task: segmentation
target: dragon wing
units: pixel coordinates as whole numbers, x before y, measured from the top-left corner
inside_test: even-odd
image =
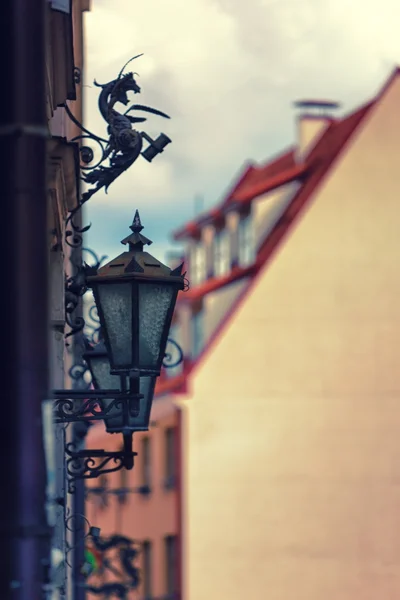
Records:
[[[141,117],[137,117],[127,116],[127,117],[131,123],[136,123],[143,122],[147,120],[147,118]],[[126,116],[126,113],[125,114]]]

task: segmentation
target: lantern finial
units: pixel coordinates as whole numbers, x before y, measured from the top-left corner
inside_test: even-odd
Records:
[[[144,228],[141,223],[140,216],[138,210],[136,210],[132,224],[130,227],[131,231],[134,233],[140,233],[143,229]]]
[[[142,252],[144,245],[151,245],[152,241],[140,233],[144,228],[141,223],[140,216],[138,211],[136,209],[132,224],[130,228],[133,233],[120,242],[123,244],[129,244],[129,251]]]

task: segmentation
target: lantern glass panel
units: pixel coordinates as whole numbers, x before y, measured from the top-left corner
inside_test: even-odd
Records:
[[[133,400],[131,406],[132,410],[128,420],[128,424],[123,425],[123,418],[120,416],[113,418],[109,418],[105,419],[106,430],[110,433],[118,433],[124,431],[146,431],[148,428],[154,391],[156,380],[156,376],[142,376],[140,379],[140,392],[144,397],[140,399],[137,404]],[[109,414],[111,414],[118,409],[113,408]],[[105,400],[105,403],[110,401]]]
[[[120,376],[111,374],[110,369],[110,363],[108,358],[105,354],[98,356],[94,356],[88,360],[91,371],[94,379],[94,384],[97,389],[120,389]]]
[[[139,290],[139,364],[141,370],[159,370],[160,366],[160,355],[164,355],[165,348],[161,348],[164,331],[169,328],[169,320],[171,317],[177,294],[177,285],[155,282],[153,283],[143,283],[138,286]]]
[[[104,327],[107,333],[111,352],[111,363],[117,367],[130,366],[133,360],[132,351],[132,289],[131,282],[124,282],[118,283],[97,284],[97,289],[101,311],[103,315],[104,323]]]

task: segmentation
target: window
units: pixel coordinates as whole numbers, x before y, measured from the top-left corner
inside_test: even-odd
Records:
[[[149,489],[151,488],[151,453],[150,438],[151,437],[147,436],[142,439],[142,445],[141,452],[142,456],[141,460],[142,470],[142,486]]]
[[[220,277],[228,273],[230,268],[230,238],[228,230],[220,230],[216,235],[214,239],[214,273],[216,277]]]
[[[200,243],[196,243],[191,249],[190,253],[189,274],[189,278],[190,282],[193,286],[199,284],[205,280],[206,274],[206,255],[204,246]]]
[[[176,480],[176,444],[177,440],[176,435],[176,427],[170,427],[165,430],[165,487],[169,489],[175,486]]]
[[[123,504],[127,501],[127,497],[128,491],[127,492],[128,484],[128,471],[124,468],[119,471],[119,490],[117,498],[119,503]],[[121,451],[123,451],[123,447],[122,446]]]
[[[172,597],[174,595],[178,592],[178,581],[177,546],[177,536],[171,536],[173,535],[165,537],[165,549],[166,587],[166,593],[168,597]]]
[[[128,471],[125,469],[121,469],[119,474],[120,482],[120,487],[122,488],[126,488],[128,483],[127,474],[128,476]],[[121,448],[121,451],[123,451],[123,448]]]
[[[247,266],[252,264],[255,259],[254,237],[253,230],[252,217],[251,214],[243,216],[239,222],[238,229],[238,257],[240,266]]]
[[[99,478],[99,487],[101,491],[99,501],[99,507],[100,509],[104,509],[108,507],[109,503],[108,484],[108,478],[106,474],[102,474]]]
[[[191,325],[191,355],[192,359],[197,358],[203,348],[203,328],[204,330],[203,321],[203,314],[202,310],[198,310],[192,314]]]
[[[152,543],[147,540],[143,542],[142,549],[143,558],[142,569],[143,595],[145,599],[150,599],[152,596]]]

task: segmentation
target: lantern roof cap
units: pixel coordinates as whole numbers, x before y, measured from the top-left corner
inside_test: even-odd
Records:
[[[183,280],[182,272],[183,268],[183,264],[176,269],[172,270],[156,258],[147,252],[133,250],[123,253],[99,269],[97,275],[102,278],[119,278],[123,276],[138,277],[162,278],[163,279],[171,277],[179,277]],[[90,277],[89,281],[94,278]]]
[[[174,269],[171,269],[156,258],[147,252],[143,251],[143,245],[149,245],[153,242],[141,234],[143,227],[141,222],[138,210],[136,210],[132,224],[130,228],[132,232],[129,236],[122,240],[121,244],[128,244],[129,249],[103,266],[98,269],[96,273],[87,277],[87,281],[90,288],[90,283],[100,279],[106,279],[110,280],[119,279],[127,277],[136,279],[147,278],[155,280],[168,280],[172,283],[177,283],[182,290],[184,287],[183,263]]]

